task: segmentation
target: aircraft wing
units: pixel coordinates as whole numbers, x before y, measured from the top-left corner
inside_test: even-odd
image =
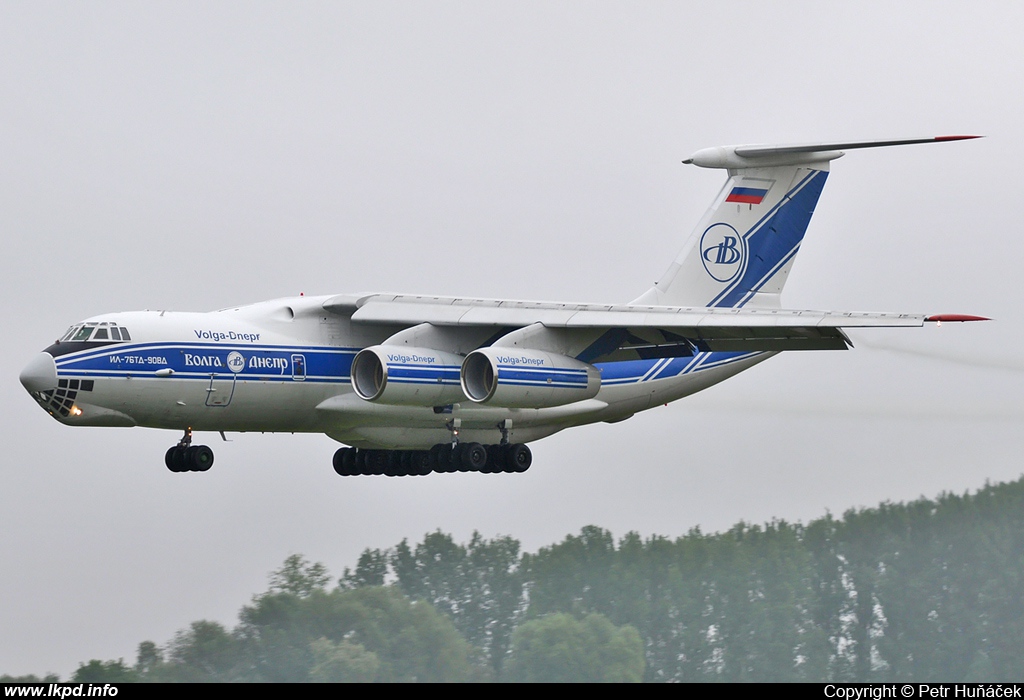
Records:
[[[605,338],[598,355],[605,359],[625,351],[644,358],[676,356],[697,351],[771,351],[805,349],[845,349],[851,345],[842,328],[899,327],[921,327],[927,322],[985,320],[976,316],[862,312],[847,312],[754,308],[724,308],[586,304],[383,294],[358,297],[336,296],[323,304],[326,310],[349,315],[353,323],[411,326],[425,323],[440,327],[492,327],[496,329],[519,329],[535,325]]]

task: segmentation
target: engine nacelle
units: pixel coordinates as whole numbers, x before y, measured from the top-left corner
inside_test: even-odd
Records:
[[[460,385],[461,356],[454,354],[427,348],[379,345],[363,349],[354,358],[351,367],[351,383],[356,395],[367,401],[396,405],[439,406],[466,400]]]
[[[539,408],[563,405],[594,397],[599,391],[601,384],[600,372],[593,366],[569,357],[536,350],[496,347],[486,347],[471,352],[462,363],[461,380],[462,390],[469,399],[477,403],[510,408]]]

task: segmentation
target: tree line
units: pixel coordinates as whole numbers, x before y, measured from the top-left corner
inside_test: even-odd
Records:
[[[412,545],[406,539],[388,549],[368,549],[335,581],[324,566],[294,554],[271,576],[269,589],[242,608],[234,630],[211,621],[196,621],[162,646],[143,641],[135,663],[94,660],[80,666],[72,680],[237,681],[853,681],[1009,681],[1024,675],[1024,478],[1014,482],[987,486],[976,492],[847,511],[840,519],[828,514],[805,525],[776,520],[762,525],[740,523],[725,532],[706,534],[697,529],[675,538],[628,533],[619,539],[600,527],[588,527],[534,553],[524,553],[514,537],[485,538],[478,534],[462,544],[438,530]]]

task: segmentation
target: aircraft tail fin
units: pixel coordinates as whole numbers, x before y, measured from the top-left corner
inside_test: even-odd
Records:
[[[678,306],[738,307],[747,305],[776,307],[828,175],[829,162],[844,155],[843,151],[863,148],[972,139],[977,136],[943,136],[923,139],[813,144],[729,146],[701,150],[683,162],[707,168],[727,169],[729,177],[679,255],[659,281],[633,303]]]

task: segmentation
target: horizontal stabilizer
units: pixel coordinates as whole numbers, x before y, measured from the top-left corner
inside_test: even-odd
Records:
[[[848,142],[774,145],[748,145],[726,146],[702,149],[682,163],[708,168],[735,169],[804,164],[814,162],[826,162],[841,157],[846,150],[916,144],[945,142],[981,138],[975,135],[949,135],[927,138]]]

